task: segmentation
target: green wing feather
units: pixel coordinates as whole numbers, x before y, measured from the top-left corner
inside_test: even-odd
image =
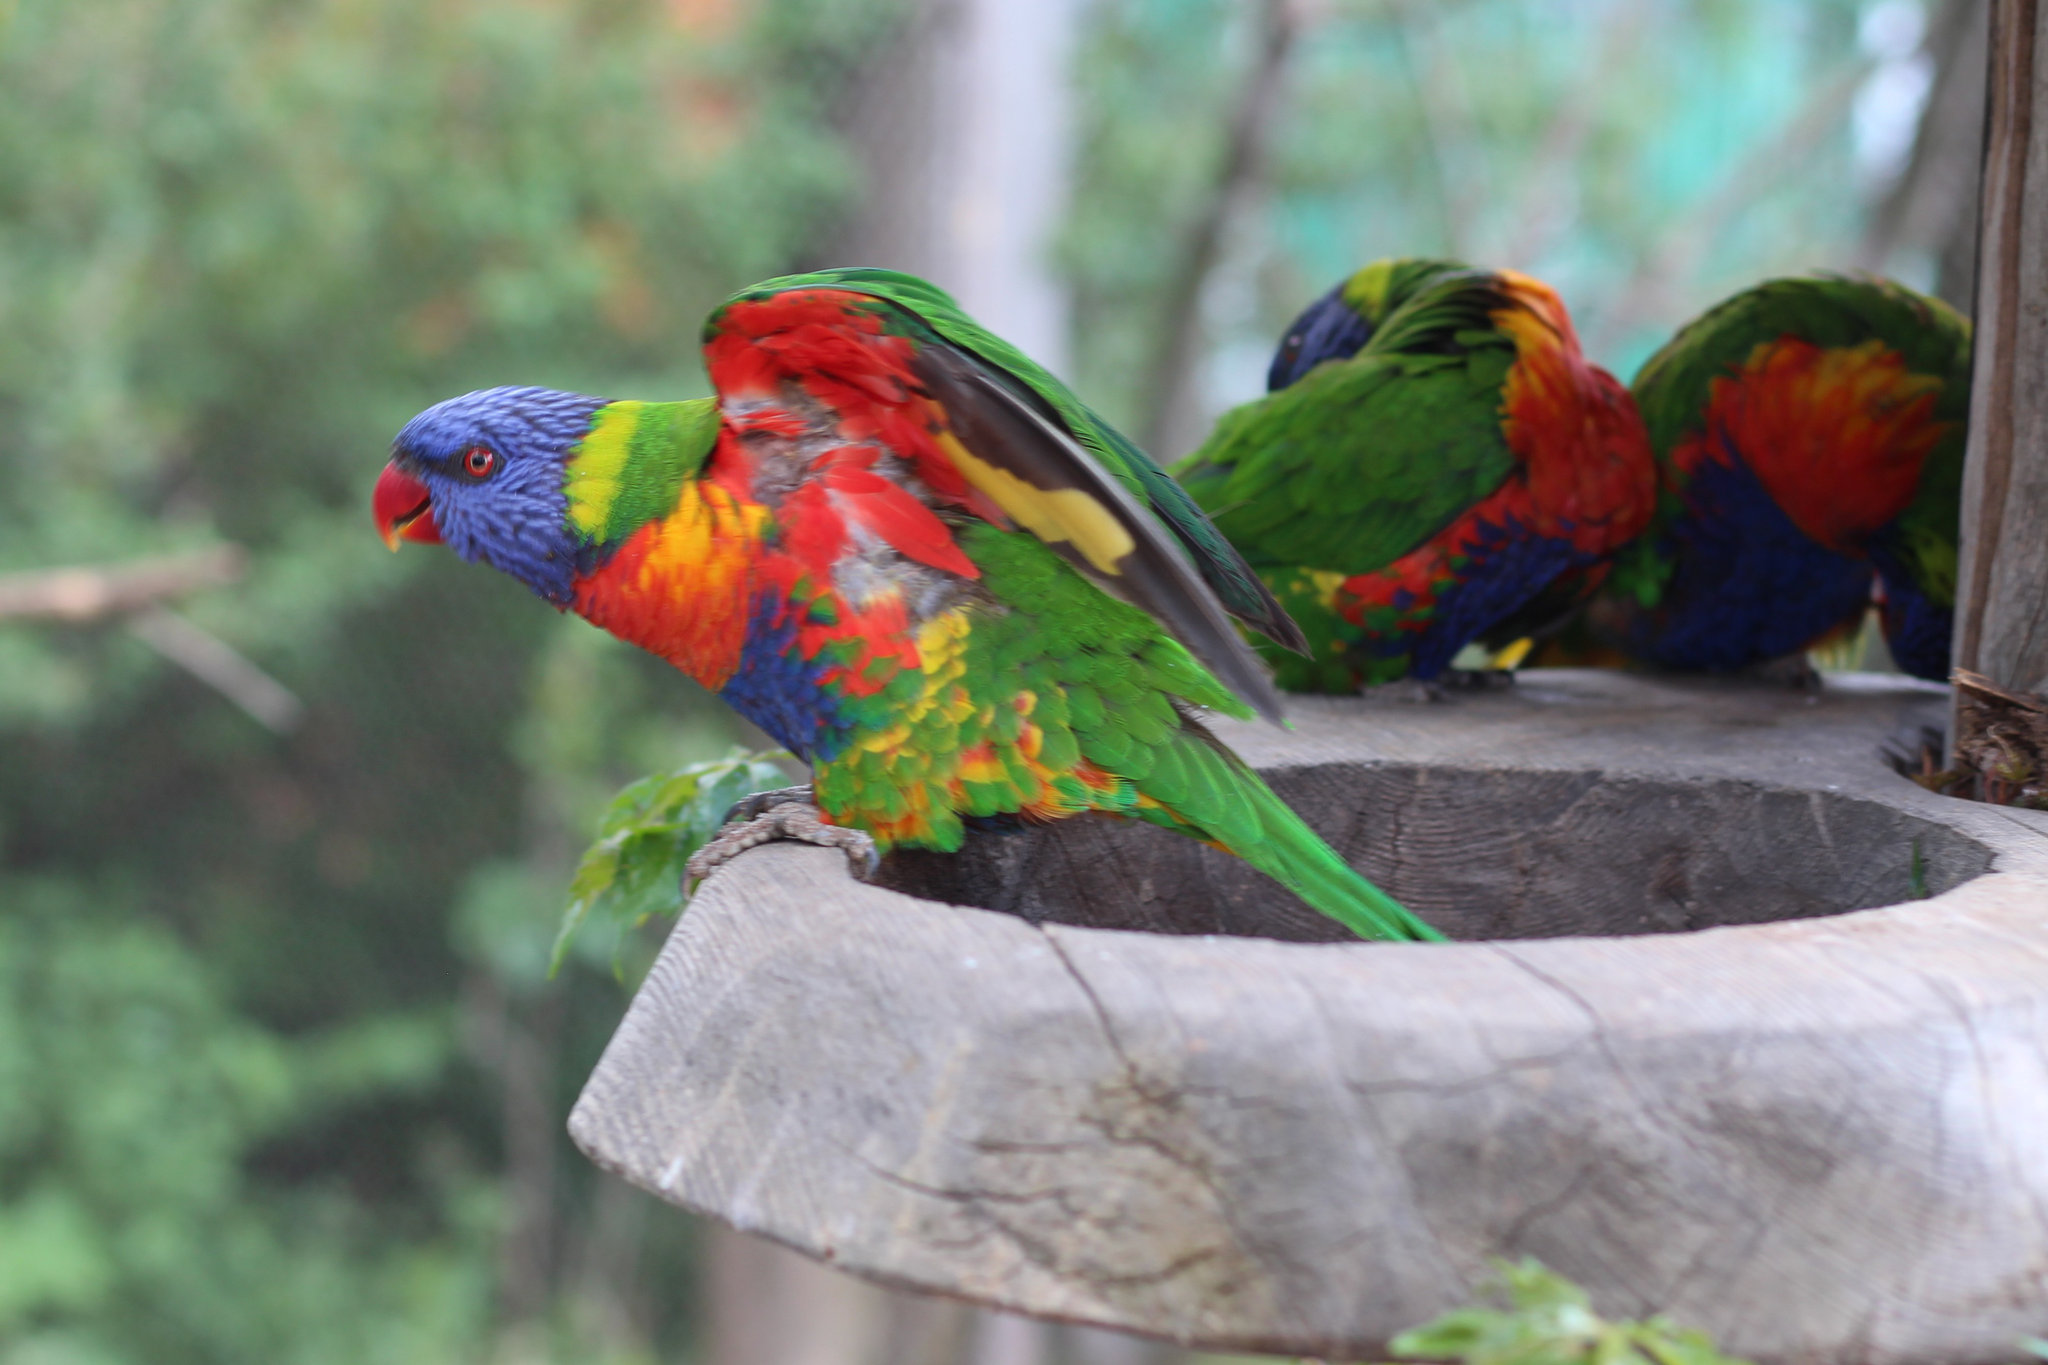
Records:
[[[1516,355],[1511,339],[1491,328],[1489,312],[1503,302],[1486,275],[1469,271],[1446,271],[1390,314],[1355,357],[1320,365],[1298,382],[1226,413],[1206,443],[1175,470],[1191,494],[1256,568],[1303,567],[1354,575],[1380,568],[1422,544],[1507,480],[1517,464],[1500,431],[1501,387]]]
[[[801,288],[834,288],[863,293],[892,303],[1035,399],[1143,506],[1167,527],[1229,613],[1291,650],[1301,648],[1301,633],[1249,566],[1177,483],[1116,429],[1092,411],[1060,381],[1018,349],[973,321],[945,291],[918,277],[879,268],[843,268],[775,278],[746,291],[750,296]]]
[[[963,531],[963,544],[984,572],[986,586],[1012,610],[977,621],[966,664],[969,684],[993,695],[1009,690],[1022,678],[1042,698],[1032,719],[1044,727],[1048,744],[1064,744],[1063,724],[1078,755],[1119,776],[1154,804],[1136,804],[1120,812],[1219,844],[1366,939],[1439,940],[1442,936],[1354,871],[1289,809],[1244,762],[1215,741],[1186,711],[1189,704],[1241,715],[1245,712],[1152,617],[1093,589],[1070,565],[1033,537],[977,523]],[[944,723],[936,707],[929,724]]]

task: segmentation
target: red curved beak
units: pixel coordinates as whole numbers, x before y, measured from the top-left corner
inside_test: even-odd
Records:
[[[395,462],[386,466],[376,483],[372,499],[373,515],[381,536],[391,551],[398,551],[401,540],[439,544],[441,539],[433,514],[429,492],[424,484],[398,467]]]

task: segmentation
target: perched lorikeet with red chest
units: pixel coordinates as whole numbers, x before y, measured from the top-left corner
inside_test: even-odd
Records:
[[[891,271],[836,270],[773,280],[733,296],[707,322],[704,351],[717,400],[625,403],[540,389],[487,389],[427,409],[401,431],[373,501],[386,537],[437,541],[519,578],[545,599],[669,660],[812,765],[816,805],[833,824],[865,831],[877,845],[958,849],[967,821],[1053,820],[1093,811],[1145,820],[1231,850],[1366,938],[1437,938],[1436,933],[1355,873],[1199,722],[1200,710],[1278,717],[1277,698],[1229,615],[1287,643],[1299,640],[1287,616],[1175,484],[1047,373],[969,319],[935,286]]]
[[[1732,296],[1687,326],[1645,363],[1632,385],[1658,457],[1662,490],[1656,522],[1589,614],[1586,634],[1667,669],[1733,670],[1797,654],[1823,638],[1860,624],[1872,600],[1873,573],[1881,584],[1883,625],[1894,659],[1908,673],[1940,681],[1948,676],[1971,342],[1969,323],[1945,304],[1878,278],[1814,277],[1772,280]]]
[[[1442,675],[1462,648],[1475,640],[1497,651],[1554,627],[1601,583],[1614,552],[1646,527],[1655,495],[1654,468],[1642,424],[1623,386],[1584,357],[1563,304],[1546,284],[1513,271],[1484,272],[1446,261],[1401,259],[1367,265],[1308,308],[1289,330],[1271,366],[1268,396],[1226,413],[1206,443],[1175,470],[1185,486],[1303,627],[1311,649],[1304,659],[1266,650],[1283,689],[1336,692],[1411,677],[1427,683]]]

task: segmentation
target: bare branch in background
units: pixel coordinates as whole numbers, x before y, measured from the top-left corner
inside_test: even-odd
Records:
[[[1973,305],[1977,218],[1984,132],[1989,0],[1945,0],[1931,22],[1921,48],[1934,62],[1934,79],[1906,167],[1874,213],[1856,257],[1859,269],[1885,271],[1894,255],[1902,251],[1926,251],[1936,263],[1936,293],[1967,313]]]
[[[1461,257],[1472,247],[1473,225],[1485,193],[1473,163],[1480,154],[1481,140],[1470,100],[1459,78],[1455,62],[1437,27],[1436,0],[1398,0],[1396,30],[1416,89],[1443,219],[1445,255]]]
[[[1775,135],[1761,140],[1712,191],[1694,202],[1681,220],[1664,233],[1659,246],[1639,258],[1613,309],[1606,315],[1587,348],[1595,353],[1613,348],[1634,326],[1666,313],[1674,287],[1691,277],[1703,257],[1730,222],[1787,175],[1795,172],[1848,115],[1857,91],[1874,66],[1872,58],[1858,56],[1829,81],[1815,88],[1793,118]]]
[[[1162,459],[1176,455],[1176,426],[1192,397],[1193,369],[1202,349],[1201,304],[1207,281],[1218,263],[1226,231],[1263,176],[1292,53],[1308,20],[1306,0],[1263,0],[1259,47],[1232,114],[1226,148],[1209,198],[1184,239],[1176,266],[1168,273],[1169,289],[1145,380],[1147,410],[1140,430],[1144,446]]]
[[[1560,231],[1570,225],[1570,190],[1577,180],[1574,169],[1593,128],[1602,102],[1614,88],[1617,74],[1634,56],[1651,7],[1629,0],[1616,0],[1609,5],[1601,44],[1591,66],[1556,109],[1524,174],[1521,200],[1507,221],[1509,233],[1498,264],[1526,270],[1532,268]]]
[[[83,566],[0,574],[0,619],[37,619],[84,623],[133,612],[190,593],[239,581],[245,568],[242,552],[229,545],[194,552],[106,566]]]
[[[296,695],[225,641],[164,607],[154,605],[134,615],[128,622],[130,631],[165,657],[199,678],[268,729],[280,734],[291,732],[303,717],[304,705]]]
[[[285,734],[299,723],[305,709],[299,698],[226,642],[164,606],[165,601],[239,581],[245,570],[245,557],[235,546],[218,546],[199,551],[103,566],[79,566],[0,574],[0,620],[87,624],[124,616],[131,633],[204,682],[272,731]]]

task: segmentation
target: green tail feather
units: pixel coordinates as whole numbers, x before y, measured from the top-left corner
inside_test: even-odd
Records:
[[[1198,728],[1183,728],[1155,752],[1165,763],[1155,763],[1155,772],[1167,781],[1137,780],[1139,790],[1173,807],[1158,823],[1169,824],[1178,815],[1181,829],[1216,842],[1300,896],[1306,903],[1366,940],[1444,942],[1446,937],[1357,873],[1298,817],[1249,767]]]
[[[1364,938],[1373,940],[1443,942],[1445,936],[1346,865],[1332,850],[1296,819],[1288,842],[1277,839],[1267,848],[1243,850],[1244,859],[1284,884],[1313,907]]]

